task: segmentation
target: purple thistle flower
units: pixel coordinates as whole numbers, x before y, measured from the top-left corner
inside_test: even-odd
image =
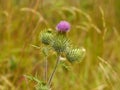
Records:
[[[57,31],[62,32],[66,32],[70,30],[70,24],[66,21],[60,21],[60,23],[58,23],[56,27]]]

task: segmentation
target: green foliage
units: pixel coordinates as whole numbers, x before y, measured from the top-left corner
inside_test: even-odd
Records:
[[[17,64],[14,57],[12,57],[10,61],[10,68],[11,70],[15,70],[17,66]]]
[[[42,81],[40,81],[36,75],[35,77],[33,76],[25,75],[26,78],[32,81],[34,81],[38,84],[35,85],[35,89],[38,90],[50,90],[48,86]]]

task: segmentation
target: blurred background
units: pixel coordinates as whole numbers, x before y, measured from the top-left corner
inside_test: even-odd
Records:
[[[0,90],[34,90],[35,82],[28,81],[23,75],[33,75],[37,74],[40,80],[44,79],[43,78],[43,70],[44,72],[43,65],[44,57],[42,53],[40,48],[42,45],[39,39],[39,33],[46,28],[51,28],[54,30],[57,23],[62,20],[66,20],[69,21],[72,27],[68,35],[72,42],[77,47],[81,47],[81,46],[85,47],[86,51],[86,55],[84,59],[81,63],[77,63],[71,64],[69,62],[65,62],[65,65],[60,65],[53,80],[53,84],[52,86],[53,90],[120,90],[120,42],[120,1],[118,0],[0,0]],[[56,54],[54,53],[49,54],[48,75],[50,74],[54,66]]]

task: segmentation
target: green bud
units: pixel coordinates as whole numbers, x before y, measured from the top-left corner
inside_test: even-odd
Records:
[[[43,31],[40,36],[40,38],[43,44],[44,43],[46,45],[50,45],[50,43],[51,43],[54,36],[52,32],[49,30],[47,31]]]
[[[53,42],[52,46],[57,53],[58,51],[58,53],[66,51],[66,49],[69,45],[69,41],[66,37],[62,35],[59,35],[55,37]]]
[[[66,53],[66,57],[70,62],[79,61],[77,60],[82,60],[84,58],[85,54],[85,49],[83,48],[79,49],[68,49]]]

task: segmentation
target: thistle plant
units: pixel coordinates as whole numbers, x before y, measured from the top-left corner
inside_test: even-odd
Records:
[[[40,38],[41,42],[45,45],[45,49],[44,47],[43,52],[45,56],[46,57],[47,57],[49,53],[47,52],[52,49],[55,53],[56,51],[57,56],[56,63],[50,76],[49,75],[49,79],[47,81],[47,76],[46,74],[48,69],[47,68],[47,58],[44,60],[46,60],[45,63],[45,76],[46,78],[43,85],[41,83],[39,84],[38,82],[37,89],[35,90],[50,90],[52,81],[54,76],[57,69],[57,67],[61,60],[60,61],[60,57],[64,54],[65,57],[63,58],[65,58],[71,63],[73,63],[77,61],[81,61],[84,58],[85,54],[85,49],[83,48],[74,48],[73,44],[72,46],[70,42],[70,41],[67,36],[66,34],[70,31],[71,25],[66,21],[61,21],[61,22],[57,24],[56,29],[56,31],[50,30],[50,29],[42,31],[40,34]]]

